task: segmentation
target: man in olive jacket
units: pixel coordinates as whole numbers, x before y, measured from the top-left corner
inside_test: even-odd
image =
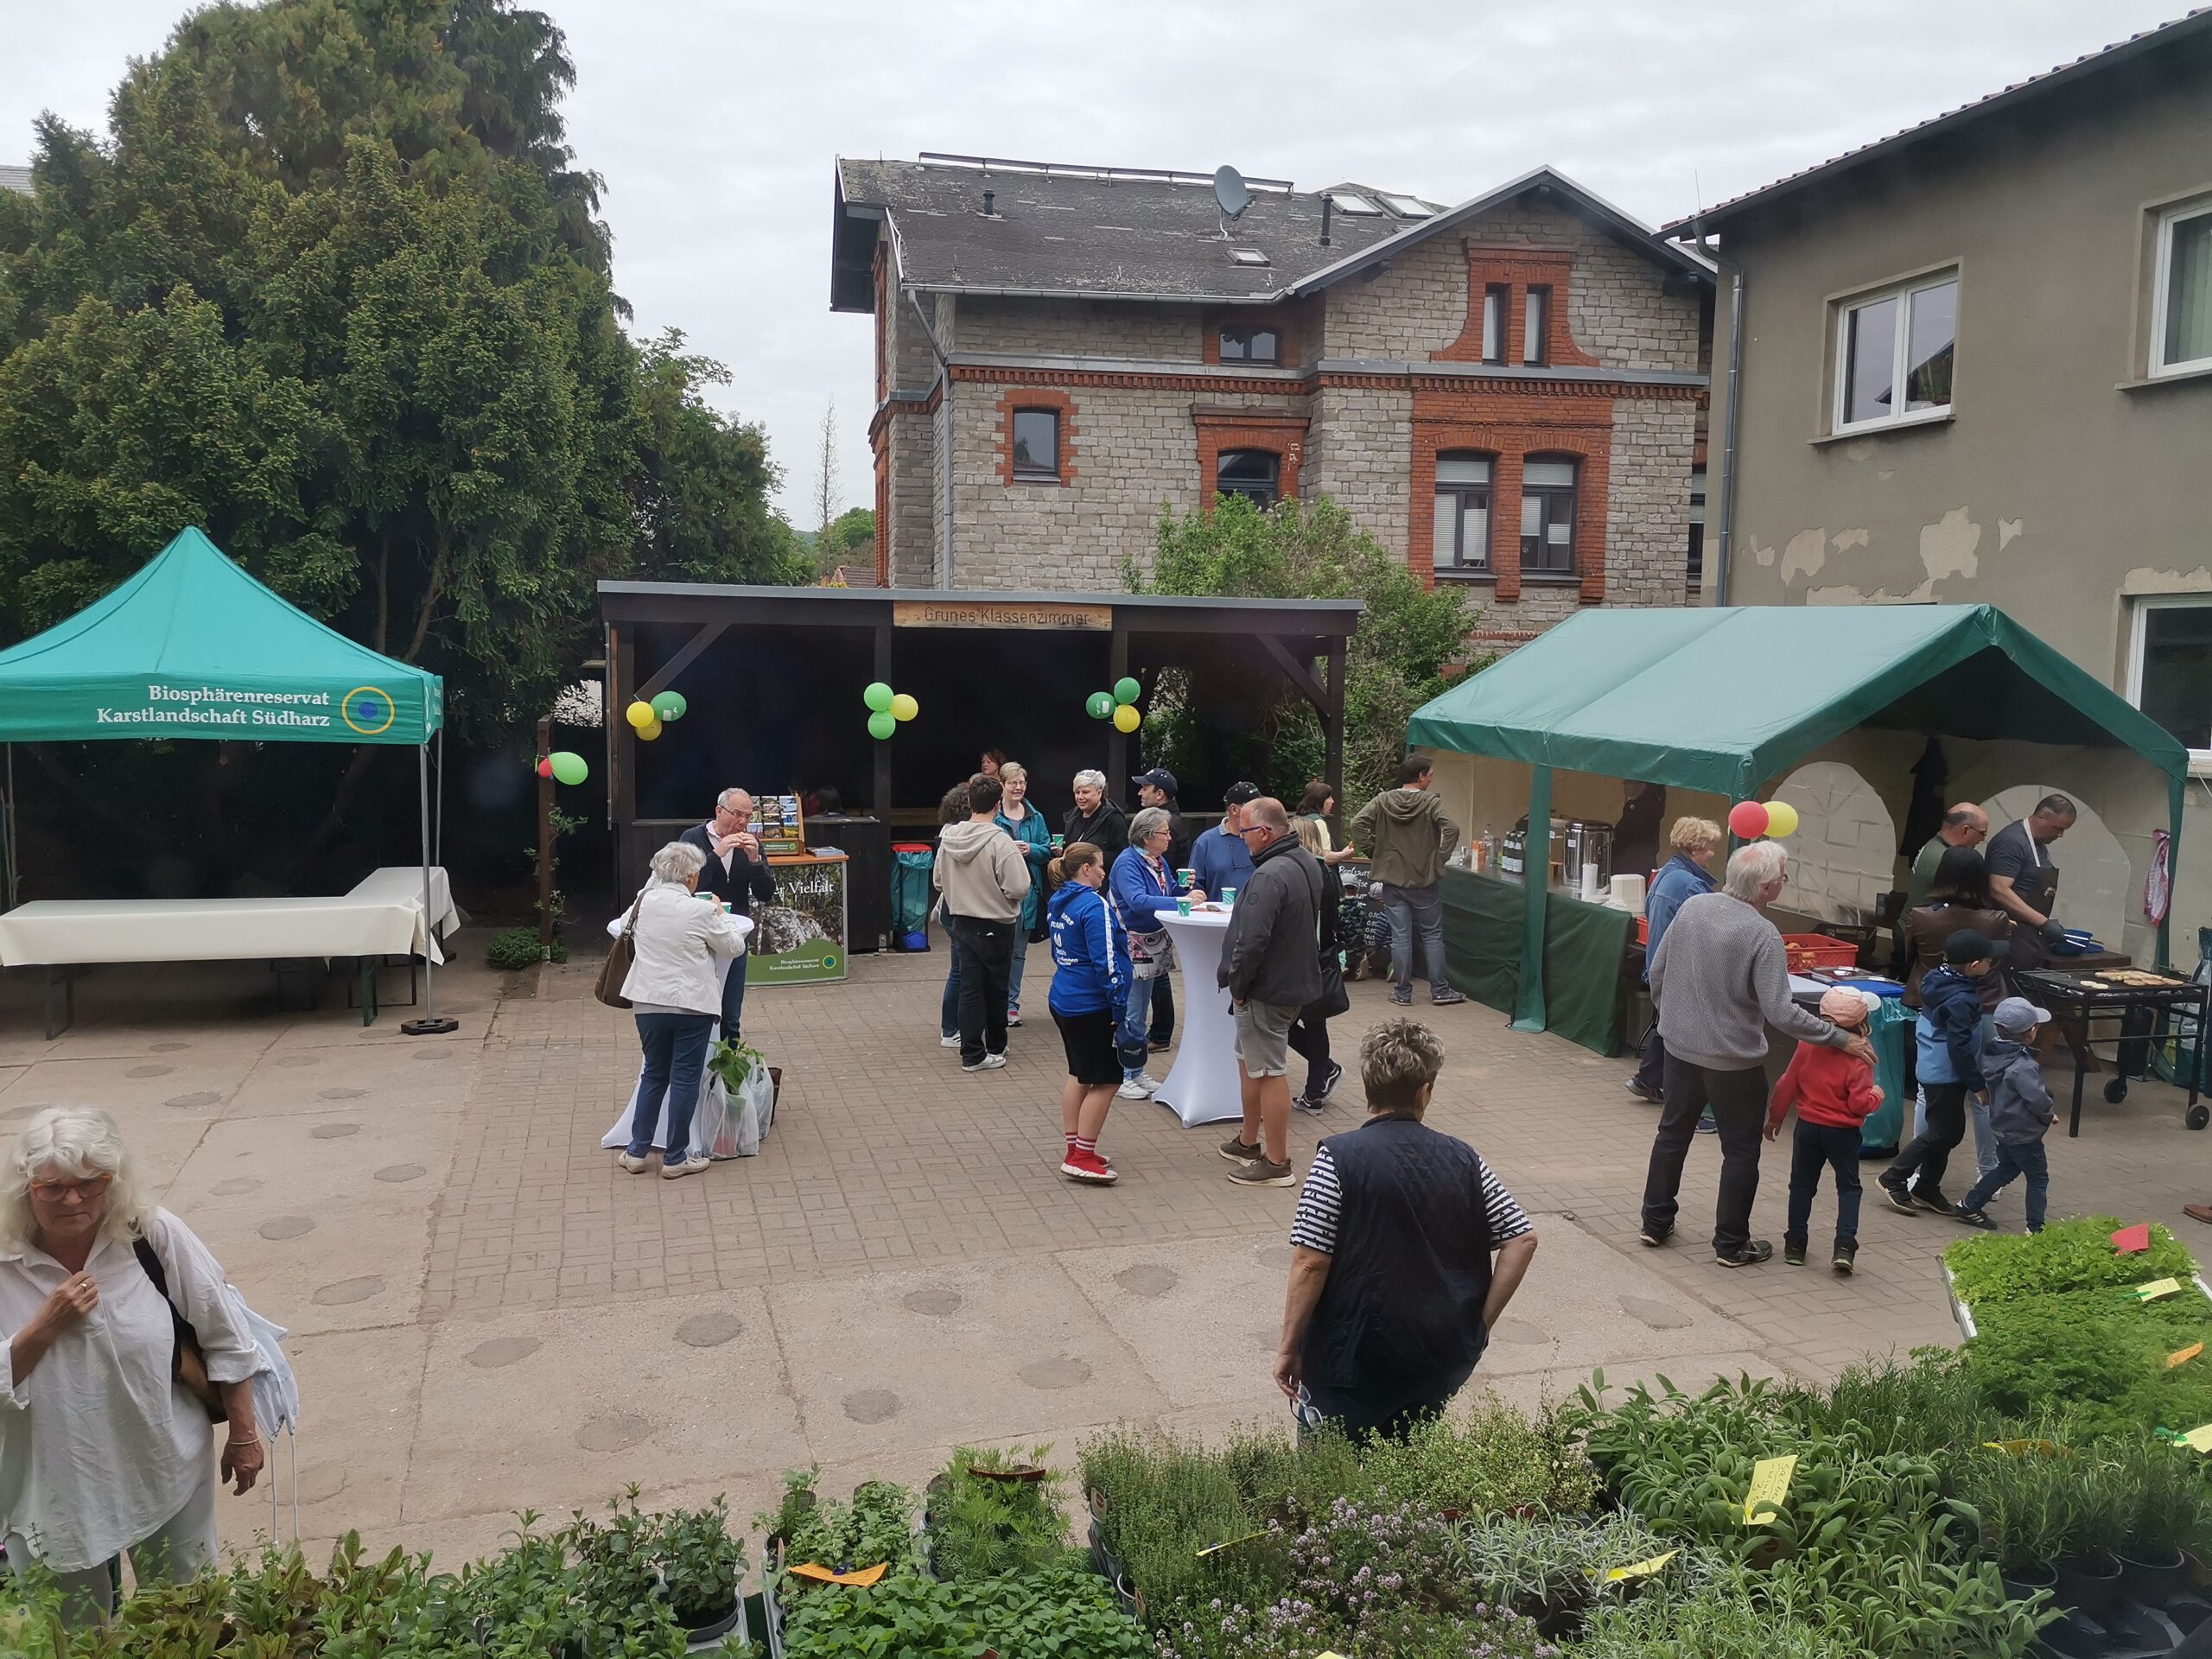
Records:
[[[1414,754],[1401,763],[1400,786],[1379,794],[1352,820],[1352,844],[1366,850],[1390,925],[1394,1003],[1408,1006],[1412,1001],[1414,939],[1418,932],[1424,969],[1434,1005],[1447,1005],[1465,1001],[1447,982],[1442,930],[1441,874],[1447,858],[1460,841],[1460,830],[1444,815],[1440,799],[1429,790],[1433,767],[1428,758]]]
[[[1324,887],[1319,864],[1292,833],[1282,802],[1262,796],[1243,807],[1240,833],[1253,855],[1255,870],[1237,895],[1224,943],[1217,982],[1232,996],[1243,1109],[1241,1127],[1219,1150],[1236,1166],[1229,1178],[1242,1185],[1287,1186],[1294,1180],[1287,1150],[1290,1102],[1287,1039],[1303,1008],[1323,993],[1317,924]]]

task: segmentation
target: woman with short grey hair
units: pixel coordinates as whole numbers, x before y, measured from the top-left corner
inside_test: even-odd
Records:
[[[1154,982],[1171,974],[1176,963],[1173,944],[1163,918],[1176,912],[1179,899],[1187,894],[1194,902],[1205,900],[1205,893],[1185,887],[1166,860],[1173,830],[1173,816],[1162,807],[1140,809],[1130,823],[1128,847],[1111,861],[1107,897],[1128,938],[1132,974],[1122,1006],[1116,1010],[1116,1041],[1123,1077],[1119,1098],[1147,1099],[1161,1084],[1145,1070]]]
[[[1106,797],[1107,783],[1104,774],[1094,769],[1085,769],[1076,773],[1071,785],[1075,804],[1063,819],[1064,842],[1069,845],[1082,841],[1098,847],[1110,864],[1128,843],[1128,820],[1123,810]]]
[[[261,1358],[240,1305],[217,1261],[187,1225],[153,1203],[109,1115],[89,1106],[42,1109],[17,1136],[0,1173],[0,1328],[9,1332],[0,1373],[0,1520],[10,1563],[20,1576],[35,1561],[59,1580],[67,1623],[93,1623],[112,1612],[118,1556],[128,1550],[139,1580],[188,1579],[213,1561],[218,1541],[214,1505],[217,1475],[245,1493],[264,1465],[251,1385]],[[212,1409],[185,1380],[188,1372],[220,1402],[228,1432],[219,1461],[211,1456]],[[193,1350],[180,1349],[179,1319],[193,1326]]]
[[[626,1149],[617,1157],[620,1168],[634,1174],[646,1170],[666,1099],[662,1175],[671,1179],[704,1170],[710,1160],[690,1153],[691,1127],[707,1055],[723,1004],[715,958],[732,959],[743,951],[750,923],[730,913],[720,900],[696,893],[706,855],[693,844],[672,841],[652,855],[650,879],[632,906],[625,925],[631,936],[632,961],[620,993],[632,1004],[644,1057]]]

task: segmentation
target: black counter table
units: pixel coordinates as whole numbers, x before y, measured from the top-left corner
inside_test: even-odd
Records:
[[[2078,1136],[2088,1049],[2093,1042],[2115,1040],[2092,1037],[2089,1022],[2093,1018],[2120,1016],[2125,1033],[2127,1015],[2137,1011],[2171,1014],[2185,1013],[2196,1019],[2200,1040],[2212,1018],[2212,984],[2197,984],[2178,977],[2161,985],[2125,984],[2096,976],[2046,968],[2018,971],[2016,976],[2022,993],[2045,1007],[2062,1022],[2070,1021],[2074,1029],[2067,1033],[2075,1065],[2068,1135]],[[2199,1065],[2191,1065],[2184,1121],[2190,1130],[2202,1130],[2212,1118],[2212,1111],[2199,1101]],[[2105,1090],[2107,1100],[2116,1103],[2125,1097],[2126,1081],[2124,1065]],[[2150,1041],[2147,1036],[2121,1035],[2118,1042]]]

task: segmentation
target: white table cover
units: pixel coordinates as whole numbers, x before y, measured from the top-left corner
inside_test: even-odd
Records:
[[[442,963],[436,940],[423,925],[421,868],[397,867],[375,872],[352,892],[341,896],[174,899],[37,900],[0,915],[0,966],[416,955]],[[444,871],[434,868],[432,886],[442,931],[456,919]]]
[[[1169,913],[1162,918],[1173,940],[1184,985],[1179,1039],[1175,1062],[1153,1100],[1175,1112],[1185,1128],[1241,1118],[1243,1110],[1230,997],[1216,982],[1230,917],[1227,912],[1196,911],[1187,917]]]

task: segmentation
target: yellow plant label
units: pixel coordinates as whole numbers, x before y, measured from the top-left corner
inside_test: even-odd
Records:
[[[2024,1456],[2031,1452],[2056,1457],[2072,1455],[2066,1448],[2046,1440],[2037,1439],[2019,1439],[1982,1443],[1988,1449],[1995,1449],[2016,1456]]]
[[[2183,1434],[2182,1438],[2184,1444],[2201,1452],[2212,1453],[2212,1423],[2207,1423]]]
[[[1203,1559],[1211,1555],[1268,1535],[1264,1530],[1200,1548],[1195,1552],[1197,1558]]]
[[[2173,1369],[2197,1357],[2203,1351],[2204,1344],[2200,1340],[2169,1355],[2165,1361],[2165,1369]]]
[[[1744,1521],[1746,1525],[1769,1525],[1786,1497],[1797,1460],[1796,1453],[1762,1459],[1756,1464],[1744,1507]]]
[[[2180,1281],[2171,1276],[2136,1287],[2133,1293],[2140,1300],[2149,1301],[2176,1294],[2181,1289]]]
[[[1669,1550],[1659,1555],[1631,1564],[1606,1570],[1603,1574],[1603,1581],[1609,1583],[1649,1576],[1659,1570],[1680,1551]]]
[[[888,1563],[880,1563],[857,1571],[840,1573],[822,1565],[811,1562],[791,1567],[788,1569],[792,1575],[821,1582],[861,1587],[874,1585],[882,1578],[887,1570]]]

